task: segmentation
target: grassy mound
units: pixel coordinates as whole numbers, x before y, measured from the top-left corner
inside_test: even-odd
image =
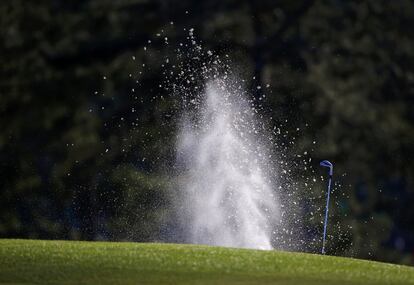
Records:
[[[299,253],[278,252],[189,245],[93,242],[15,240],[0,240],[0,284],[231,284],[414,284],[414,268],[389,264],[352,259]]]

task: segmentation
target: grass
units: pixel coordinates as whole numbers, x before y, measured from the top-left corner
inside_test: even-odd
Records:
[[[410,267],[346,258],[297,253],[252,250],[190,245],[94,242],[15,240],[0,240],[0,284],[227,284],[377,284],[414,284],[414,268]]]

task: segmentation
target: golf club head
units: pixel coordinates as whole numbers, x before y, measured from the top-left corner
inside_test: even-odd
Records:
[[[333,167],[332,163],[327,160],[324,160],[320,162],[320,165],[324,167],[328,167],[329,169],[329,175],[332,176],[333,174]]]

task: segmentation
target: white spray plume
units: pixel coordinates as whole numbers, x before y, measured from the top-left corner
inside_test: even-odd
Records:
[[[187,229],[187,241],[192,243],[234,247],[265,249],[272,249],[272,232],[279,220],[280,207],[276,193],[276,188],[269,176],[271,164],[268,160],[268,154],[265,147],[261,142],[254,110],[247,101],[242,92],[234,92],[217,82],[209,82],[207,87],[200,106],[194,117],[183,122],[177,148],[179,161],[184,164],[185,169],[181,184],[180,216]]]

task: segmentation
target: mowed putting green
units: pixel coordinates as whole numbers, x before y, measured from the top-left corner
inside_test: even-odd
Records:
[[[403,266],[345,258],[298,253],[253,250],[191,245],[99,242],[49,241],[21,240],[0,240],[0,284],[414,284],[414,268]]]

